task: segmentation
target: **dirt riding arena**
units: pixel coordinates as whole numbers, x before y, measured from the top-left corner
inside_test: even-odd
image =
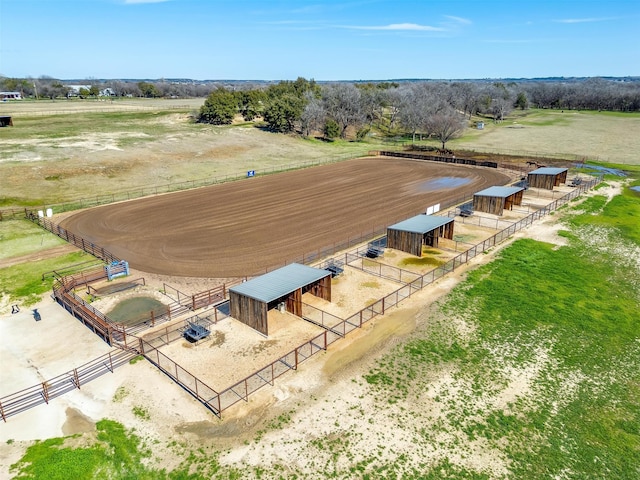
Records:
[[[152,197],[90,209],[61,220],[62,227],[128,261],[133,268],[144,272],[187,277],[224,278],[256,275],[348,239],[360,237],[416,214],[437,203],[444,205],[493,185],[504,185],[511,180],[508,173],[494,169],[384,157],[370,157],[274,175],[251,178],[242,181]]]

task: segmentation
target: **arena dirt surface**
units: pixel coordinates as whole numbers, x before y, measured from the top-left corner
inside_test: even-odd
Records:
[[[246,180],[104,206],[80,212],[60,221],[62,227],[128,261],[133,268],[145,272],[179,276],[217,278],[252,276],[283,265],[343,240],[360,236],[425,211],[427,207],[438,203],[445,204],[493,185],[505,185],[510,179],[507,174],[494,169],[383,157],[370,157]]]

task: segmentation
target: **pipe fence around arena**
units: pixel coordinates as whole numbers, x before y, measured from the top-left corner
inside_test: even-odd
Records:
[[[389,309],[395,307],[401,302],[512,235],[517,231],[522,229],[568,202],[601,181],[601,176],[585,183],[543,208],[514,223],[487,239],[423,275],[418,275],[412,272],[402,271],[390,274],[385,269],[385,275],[403,278],[407,283],[346,319],[343,319],[303,303],[303,318],[324,328],[324,332],[301,345],[233,385],[218,393],[174,361],[158,351],[157,346],[149,345],[153,350],[146,350],[142,353],[153,363],[159,365],[161,369],[217,416],[221,416],[222,412],[241,400],[248,401],[249,395],[266,385],[273,385],[276,378],[291,370],[296,370],[299,364],[316,353],[323,351],[330,345],[377,316],[382,315]],[[365,247],[360,247],[354,252],[344,253],[344,263],[357,268],[358,261],[361,269],[365,268],[361,258]],[[343,260],[342,255],[333,259],[328,259],[323,262]],[[365,271],[372,273],[376,270],[367,266]],[[175,334],[172,341],[181,338]],[[141,343],[146,348],[147,342]]]
[[[400,283],[407,282],[394,291],[346,319],[342,319],[305,304],[303,308],[303,318],[324,328],[324,332],[224,390],[217,392],[157,349],[163,345],[182,338],[180,326],[162,331],[150,339],[143,339],[131,334],[127,344],[127,330],[108,330],[109,323],[105,316],[71,292],[71,285],[76,286],[79,279],[86,282],[92,275],[84,273],[77,277],[56,280],[54,294],[62,292],[67,303],[62,303],[77,317],[86,322],[94,324],[94,330],[107,325],[107,331],[102,333],[124,351],[122,359],[141,354],[181,386],[217,416],[221,416],[222,412],[241,400],[248,401],[249,395],[266,385],[273,385],[276,378],[291,370],[297,369],[299,364],[377,316],[396,306],[402,301],[448,274],[537,220],[552,212],[602,181],[602,174],[585,182],[566,194],[472,247],[434,269],[415,278],[417,274],[393,267],[389,269],[375,266],[373,261],[364,263],[362,257],[366,247],[358,247],[355,251],[324,260],[321,265],[331,261],[343,261],[347,265],[373,274],[397,279]],[[0,398],[0,414],[3,419],[49,400],[81,385],[79,378],[90,380],[102,374],[104,360],[89,363],[94,367],[80,367],[55,378],[11,395]],[[221,318],[215,314],[215,322],[229,315],[217,307]],[[206,318],[211,322],[211,314]]]
[[[144,197],[179,191],[245,179],[248,175],[248,170],[247,171],[215,177],[165,184],[138,189],[134,189],[72,200],[64,203],[44,204],[40,207],[43,212],[50,208],[55,209],[55,213],[60,213]],[[449,156],[423,154],[398,150],[371,150],[367,155],[393,156],[418,160],[452,163],[508,169],[524,173],[530,171],[526,166],[502,162],[486,162]],[[333,163],[355,158],[351,155],[339,155],[323,160],[311,160],[304,162],[266,167],[261,170],[254,170],[255,176],[259,176]],[[589,156],[557,153],[546,155],[539,152],[517,151],[506,151],[501,153],[518,157],[544,158],[569,160],[582,165]],[[30,212],[34,212],[34,207],[29,208],[20,208],[0,209],[0,221],[27,217]],[[488,151],[484,153],[499,153]]]
[[[0,221],[4,219],[27,218],[31,215],[36,215],[37,210],[45,212],[50,208],[56,213],[60,213],[94,207],[123,201],[192,189],[246,179],[250,181],[249,172],[253,172],[252,177],[257,177],[335,163],[355,158],[351,155],[336,155],[327,158],[294,163],[271,166],[266,166],[261,169],[241,172],[218,176],[153,186],[144,188],[127,190],[77,199],[62,203],[44,204],[40,207],[18,208],[0,210]]]

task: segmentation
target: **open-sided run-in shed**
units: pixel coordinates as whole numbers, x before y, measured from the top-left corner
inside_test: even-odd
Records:
[[[264,335],[268,335],[268,310],[275,308],[283,303],[286,311],[302,317],[302,295],[307,292],[331,302],[331,272],[325,270],[294,263],[250,280],[229,289],[230,301],[230,316],[253,328]]]
[[[529,187],[553,190],[554,186],[558,186],[562,183],[566,183],[568,169],[566,168],[542,167],[528,173],[527,179]]]
[[[437,247],[439,237],[453,239],[453,233],[454,219],[446,217],[427,215],[421,214],[398,223],[391,226],[387,227],[387,248],[396,249],[421,257],[422,253],[422,244]]]
[[[513,205],[521,205],[524,191],[523,187],[495,186],[483,190],[474,194],[473,201],[473,210],[498,215],[502,215],[504,209],[512,210]]]

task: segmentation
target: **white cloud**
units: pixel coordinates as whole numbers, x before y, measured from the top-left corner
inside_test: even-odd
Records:
[[[590,23],[608,21],[616,20],[618,18],[612,17],[604,17],[602,18],[584,18],[564,19],[554,20],[554,22],[559,23],[571,24],[582,23]]]
[[[445,18],[449,18],[448,19],[456,22],[462,24],[467,24],[465,25],[472,24],[472,21],[468,19],[462,17],[447,15],[445,15]]]
[[[138,4],[157,3],[161,3],[166,2],[171,0],[124,0],[124,4]]]
[[[361,30],[395,31],[445,31],[444,28],[430,26],[411,23],[401,23],[399,24],[393,24],[377,26],[343,26],[346,28]]]

